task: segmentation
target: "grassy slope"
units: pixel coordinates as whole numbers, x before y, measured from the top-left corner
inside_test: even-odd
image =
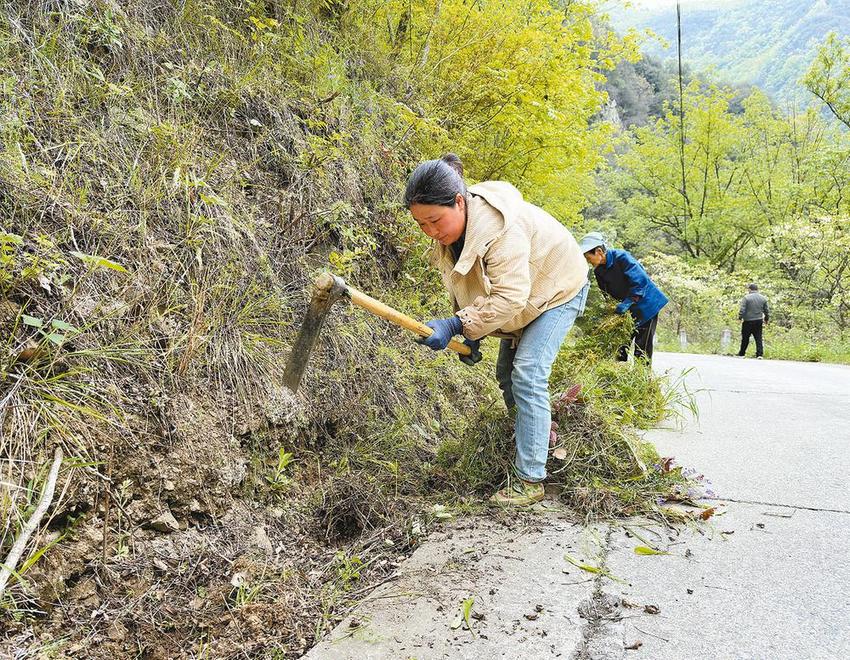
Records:
[[[421,249],[392,209],[409,155],[390,153],[380,145],[397,141],[380,97],[364,82],[350,81],[342,95],[325,94],[312,76],[339,67],[316,24],[279,31],[303,38],[300,59],[238,6],[189,2],[180,11],[140,2],[126,13],[106,3],[45,14],[35,2],[4,22],[3,149],[0,166],[4,230],[22,238],[9,252],[4,322],[9,342],[3,370],[9,398],[3,441],[4,481],[38,485],[35,469],[58,443],[70,458],[59,479],[64,491],[48,533],[35,540],[34,549],[61,538],[60,548],[38,561],[4,605],[14,618],[40,608],[50,638],[59,638],[86,620],[80,634],[110,637],[101,653],[122,655],[125,645],[200,652],[208,642],[213,656],[224,657],[241,644],[236,631],[210,630],[235,604],[255,603],[257,612],[236,607],[236,624],[263,628],[252,645],[265,649],[276,638],[289,652],[306,647],[333,601],[338,564],[332,544],[393,522],[397,504],[379,499],[365,512],[357,507],[391,484],[400,491],[419,493],[426,477],[422,459],[437,437],[435,419],[464,430],[456,410],[478,399],[488,381],[461,373],[449,359],[424,354],[399,333],[342,306],[332,314],[304,385],[302,401],[292,402],[277,384],[293,329],[303,313],[308,280],[333,252],[357,284],[416,314],[433,303],[436,289],[404,252]],[[30,492],[6,492],[2,547],[8,549]],[[76,327],[59,348],[22,321],[22,315]],[[164,511],[173,515],[181,531],[166,537],[149,528]],[[323,467],[355,484],[348,489],[326,483]],[[127,271],[116,271],[73,253],[106,257]],[[131,596],[136,599],[131,620],[119,615]],[[35,358],[24,360],[20,349],[37,342]],[[93,606],[110,615],[88,623]],[[400,527],[399,548],[411,543]],[[280,450],[296,454],[289,466]]]

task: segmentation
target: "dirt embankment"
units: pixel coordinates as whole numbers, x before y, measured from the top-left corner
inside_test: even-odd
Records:
[[[413,312],[435,293],[431,279],[416,280],[407,270],[420,268],[421,245],[396,211],[406,164],[415,156],[381,147],[398,142],[379,105],[369,105],[356,83],[337,99],[310,95],[311,61],[288,61],[288,45],[261,36],[274,24],[250,22],[244,8],[227,2],[167,4],[147,0],[126,8],[107,0],[89,4],[25,2],[3,8],[3,57],[11,78],[1,89],[4,149],[0,151],[0,280],[4,350],[0,367],[0,520],[0,556],[6,556],[44,485],[45,465],[57,445],[66,453],[48,518],[31,540],[0,606],[0,655],[83,657],[298,656],[370,580],[379,579],[425,530],[415,502],[429,478],[441,421],[463,431],[456,407],[479,396],[478,376],[464,382],[450,363],[422,353],[408,338],[341,305],[328,321],[297,400],[278,384],[315,273],[328,265]],[[422,388],[424,375],[449,387],[434,397]],[[283,7],[273,7],[279,26],[292,18]]]

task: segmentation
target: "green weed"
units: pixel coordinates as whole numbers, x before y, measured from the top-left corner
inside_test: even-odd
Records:
[[[289,471],[289,467],[294,461],[294,455],[281,447],[279,450],[277,462],[271,474],[266,477],[270,488],[274,491],[278,491],[283,489],[289,485],[291,478]]]

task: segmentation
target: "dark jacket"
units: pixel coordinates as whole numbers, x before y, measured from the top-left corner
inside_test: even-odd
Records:
[[[754,321],[763,320],[769,323],[769,307],[767,299],[757,291],[753,291],[745,296],[741,301],[739,308],[739,313],[738,318],[744,321]]]
[[[606,262],[594,269],[595,278],[601,290],[605,293],[620,301],[616,311],[621,314],[629,310],[639,326],[650,322],[668,302],[668,298],[651,280],[642,266],[627,250],[609,249],[606,253]]]

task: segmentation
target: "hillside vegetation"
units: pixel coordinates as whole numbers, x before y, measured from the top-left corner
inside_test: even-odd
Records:
[[[663,312],[660,335],[667,343],[682,330],[702,349],[718,353],[723,329],[736,327],[738,304],[748,282],[756,281],[770,299],[773,310],[767,341],[771,357],[848,361],[848,326],[850,319],[848,200],[850,145],[847,134],[813,108],[789,117],[775,108],[759,90],[744,100],[742,112],[731,109],[732,91],[693,81],[686,90],[684,129],[676,108],[669,105],[663,117],[622,134],[614,164],[603,174],[600,201],[587,211],[588,221],[607,228],[608,233],[643,258],[672,301]]]
[[[850,123],[847,83],[850,70],[848,38],[825,31],[792,82],[797,106],[779,103],[758,86],[727,84],[717,71],[709,76],[699,70],[699,57],[685,47],[683,116],[680,115],[676,62],[647,55],[637,62],[621,61],[606,77],[604,88],[610,99],[607,112],[623,128],[614,143],[616,154],[598,174],[599,197],[583,212],[586,226],[606,229],[610,238],[640,256],[672,301],[662,313],[658,335],[664,348],[679,350],[679,334],[688,336],[687,350],[728,353],[738,347],[720,342],[726,330],[736,330],[738,304],[749,282],[757,281],[772,303],[772,323],[766,330],[770,357],[850,362],[848,335],[850,247],[847,166],[850,150],[846,128]],[[789,35],[778,15],[770,14],[767,19],[742,16],[735,33],[770,32],[778,44]],[[700,11],[718,17],[745,11],[735,0],[700,6],[683,2],[685,19]],[[800,11],[821,15],[838,3],[805,4]],[[771,12],[792,11],[785,3],[771,3]],[[763,3],[746,3],[752,12]],[[742,52],[730,46],[726,54]],[[755,58],[741,54],[743,63]]]

